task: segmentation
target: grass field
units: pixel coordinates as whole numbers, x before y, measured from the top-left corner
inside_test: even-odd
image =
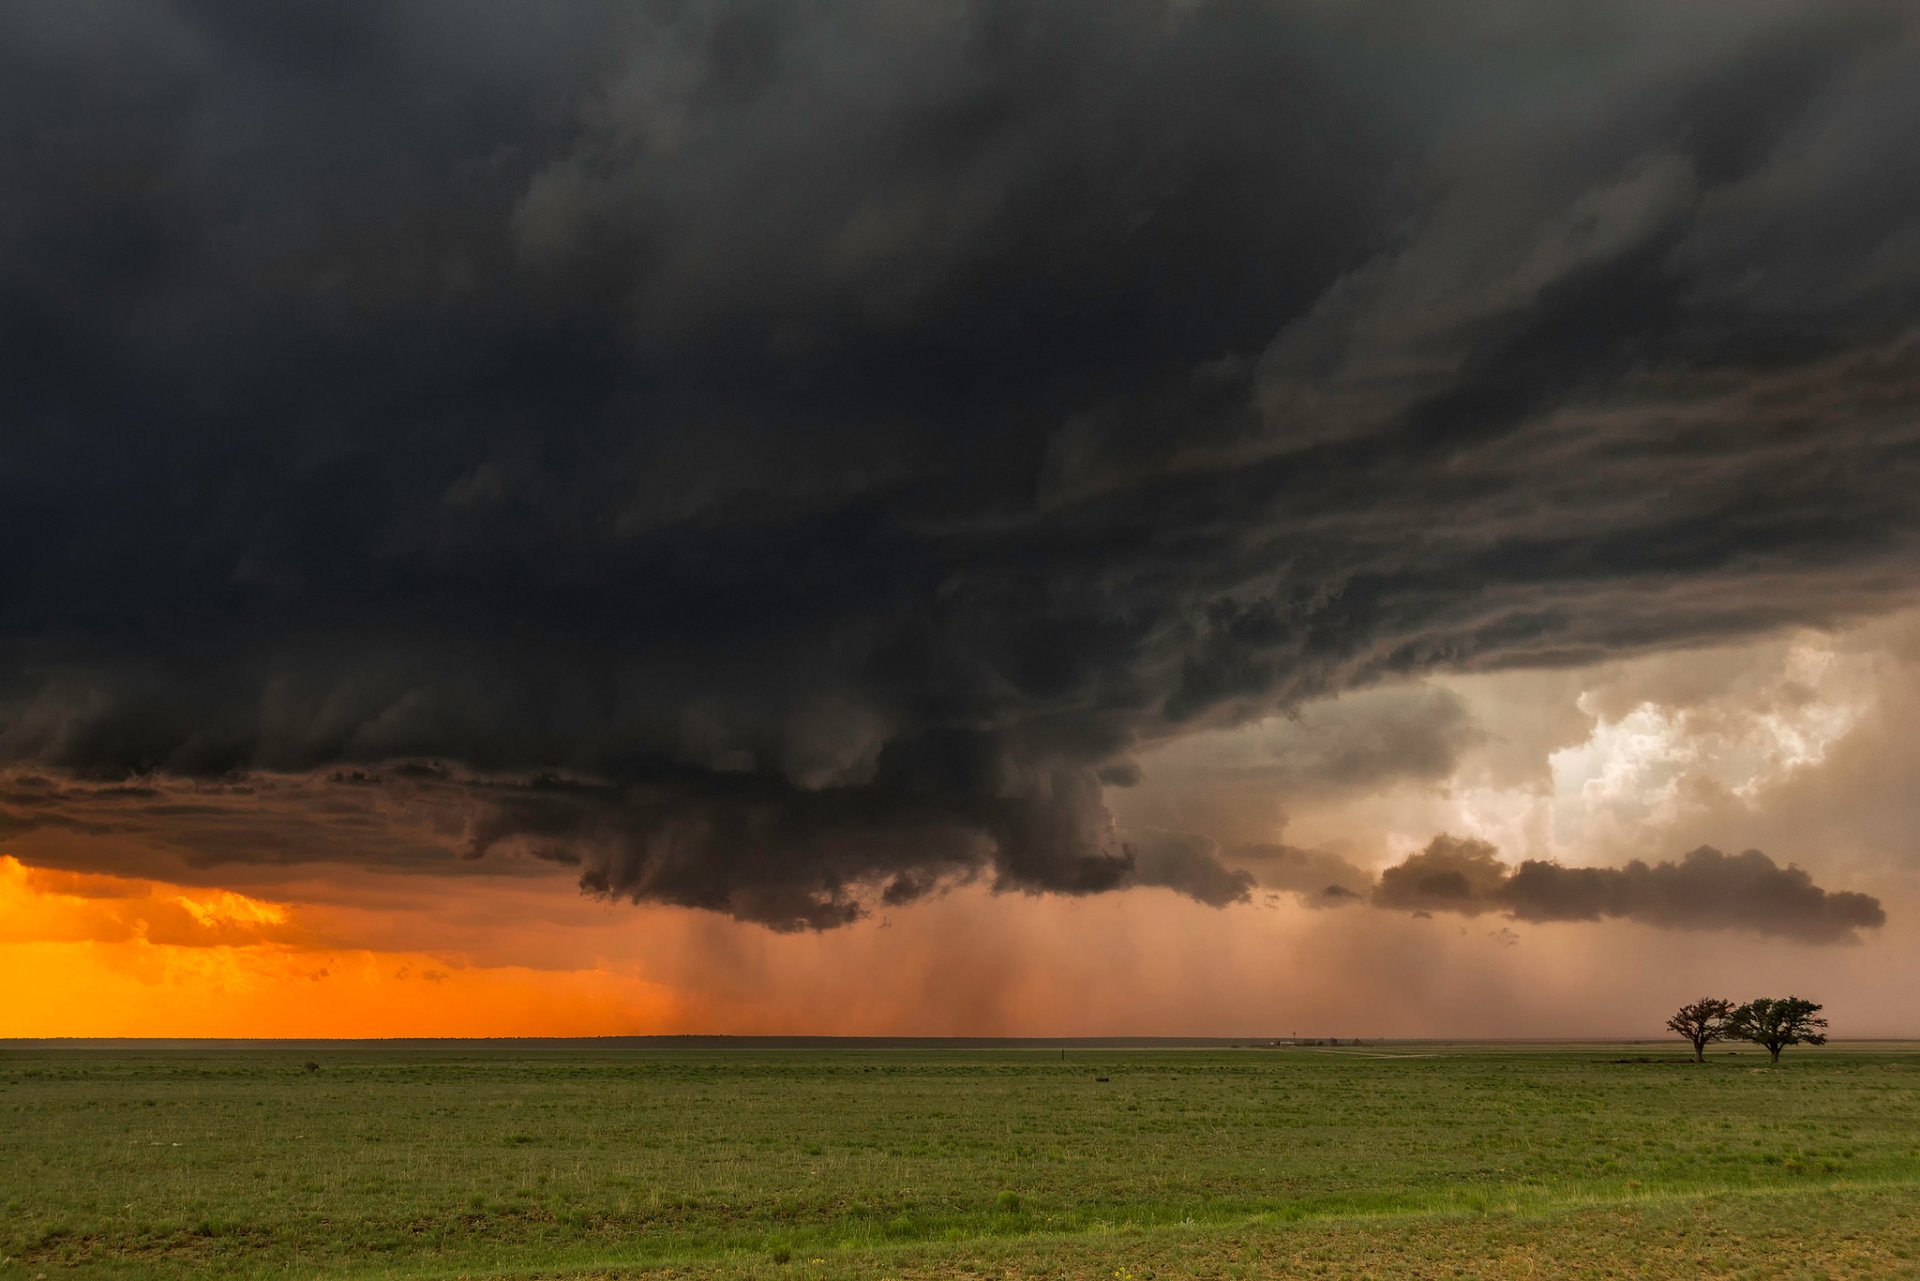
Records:
[[[1693,1066],[1679,1046],[1460,1046],[1182,1050],[656,1050],[443,1046],[167,1050],[0,1048],[0,1278],[29,1277],[1100,1277],[1116,1281],[1185,1277],[1920,1276],[1920,1049],[1899,1045],[1790,1050],[1776,1070],[1754,1051]]]

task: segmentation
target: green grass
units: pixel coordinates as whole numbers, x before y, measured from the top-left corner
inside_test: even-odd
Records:
[[[1021,1276],[1900,1276],[1920,1273],[1920,1054],[1899,1046],[1790,1051],[1776,1070],[1754,1053],[1691,1066],[1679,1048],[1390,1047],[1386,1050],[1035,1051],[639,1051],[478,1047],[191,1051],[0,1049],[0,1277],[607,1277],[640,1274],[792,1277]]]

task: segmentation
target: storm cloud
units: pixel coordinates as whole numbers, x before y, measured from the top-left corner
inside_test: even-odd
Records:
[[[1117,832],[1104,800],[1152,745],[1412,674],[1579,663],[1882,613],[1920,587],[1920,189],[1902,122],[1920,115],[1920,19],[1898,3],[1756,3],[1733,24],[1702,6],[1466,3],[1441,18],[1404,4],[1093,2],[536,4],[21,0],[0,13],[0,138],[13,165],[0,238],[0,764],[30,780],[3,820],[90,859],[86,825],[164,824],[111,787],[206,792],[180,821],[200,862],[340,858],[408,866],[458,850],[453,870],[523,857],[575,867],[591,892],[706,908],[785,929],[827,927],[970,880],[1017,892],[1090,893],[1149,883],[1228,903],[1250,886],[1206,839]],[[1751,927],[1813,940],[1876,924],[1860,896],[1828,894],[1758,854],[1694,856],[1606,877],[1532,863],[1436,893],[1387,873],[1377,903],[1494,905],[1523,919],[1664,918],[1701,878],[1740,890]],[[1418,750],[1339,744],[1290,754],[1308,774],[1441,770],[1466,730],[1434,702]],[[244,819],[241,787],[286,799]]]
[[[1822,889],[1798,866],[1782,867],[1757,849],[1730,856],[1705,845],[1675,860],[1649,864],[1637,859],[1620,868],[1567,867],[1551,861],[1527,860],[1512,868],[1500,861],[1494,848],[1483,841],[1442,836],[1382,873],[1371,895],[1375,905],[1412,912],[1503,913],[1517,920],[1540,922],[1623,918],[1665,928],[1700,930],[1743,930],[1815,944],[1852,941],[1859,930],[1879,928],[1887,919],[1879,901],[1867,894]]]

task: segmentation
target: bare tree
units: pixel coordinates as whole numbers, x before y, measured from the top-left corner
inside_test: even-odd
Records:
[[[1728,1033],[1728,1025],[1735,1008],[1731,1001],[1718,998],[1702,998],[1698,1001],[1682,1006],[1667,1022],[1666,1027],[1691,1042],[1697,1062],[1703,1062],[1705,1045],[1723,1039]]]
[[[1760,998],[1740,1006],[1729,1017],[1726,1035],[1765,1046],[1770,1052],[1771,1062],[1777,1063],[1781,1049],[1796,1044],[1823,1045],[1826,1041],[1827,1019],[1817,1016],[1823,1005],[1789,995],[1785,998]]]

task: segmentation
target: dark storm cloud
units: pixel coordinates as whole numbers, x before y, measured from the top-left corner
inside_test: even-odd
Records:
[[[1475,913],[1490,909],[1490,901],[1497,898],[1511,871],[1500,859],[1494,847],[1486,842],[1439,835],[1422,850],[1408,856],[1403,863],[1385,869],[1372,896],[1377,905],[1406,910],[1451,910]]]
[[[0,759],[75,788],[141,778],[166,789],[262,780],[332,814],[339,771],[370,770],[360,858],[405,864],[452,844],[494,863],[508,848],[575,865],[591,890],[711,908],[782,927],[831,925],[961,880],[1075,894],[1150,882],[1229,902],[1240,882],[1208,848],[1115,833],[1101,799],[1152,741],[1412,671],[1573,662],[1869,613],[1912,596],[1920,425],[1920,197],[1902,123],[1920,111],[1915,18],[1897,3],[1754,4],[1734,24],[1705,6],[1464,4],[1439,21],[1419,6],[1222,3],[616,4],[23,1],[0,12],[0,127],[12,195],[0,212]],[[293,819],[242,839],[216,823],[198,858],[275,862],[318,855]],[[70,796],[33,828],[117,822],[110,799]],[[442,761],[437,779],[385,767]]]
[[[442,874],[462,869],[452,855],[468,846],[477,811],[469,780],[401,771],[354,771],[300,776],[255,774],[223,778],[152,776],[133,786],[17,774],[0,778],[0,837],[6,851],[39,865],[193,884],[231,884],[237,863],[246,865],[247,884],[257,887],[295,875],[303,864],[355,862],[396,871]],[[525,874],[526,864],[502,861],[488,869],[503,874]]]
[[[1371,897],[1375,905],[1414,912],[1501,913],[1523,921],[1590,921],[1619,917],[1665,928],[1700,930],[1745,930],[1817,945],[1851,941],[1859,930],[1883,926],[1886,916],[1877,898],[1854,892],[1824,890],[1797,866],[1782,867],[1757,849],[1730,856],[1705,845],[1676,860],[1653,863],[1635,860],[1620,868],[1574,868],[1547,861],[1527,860],[1512,868],[1499,860],[1493,847],[1480,841],[1442,836],[1382,873]]]
[[[1216,908],[1249,900],[1256,879],[1248,872],[1223,866],[1214,841],[1197,835],[1152,829],[1129,840],[1125,847],[1133,860],[1131,884],[1170,888]]]

